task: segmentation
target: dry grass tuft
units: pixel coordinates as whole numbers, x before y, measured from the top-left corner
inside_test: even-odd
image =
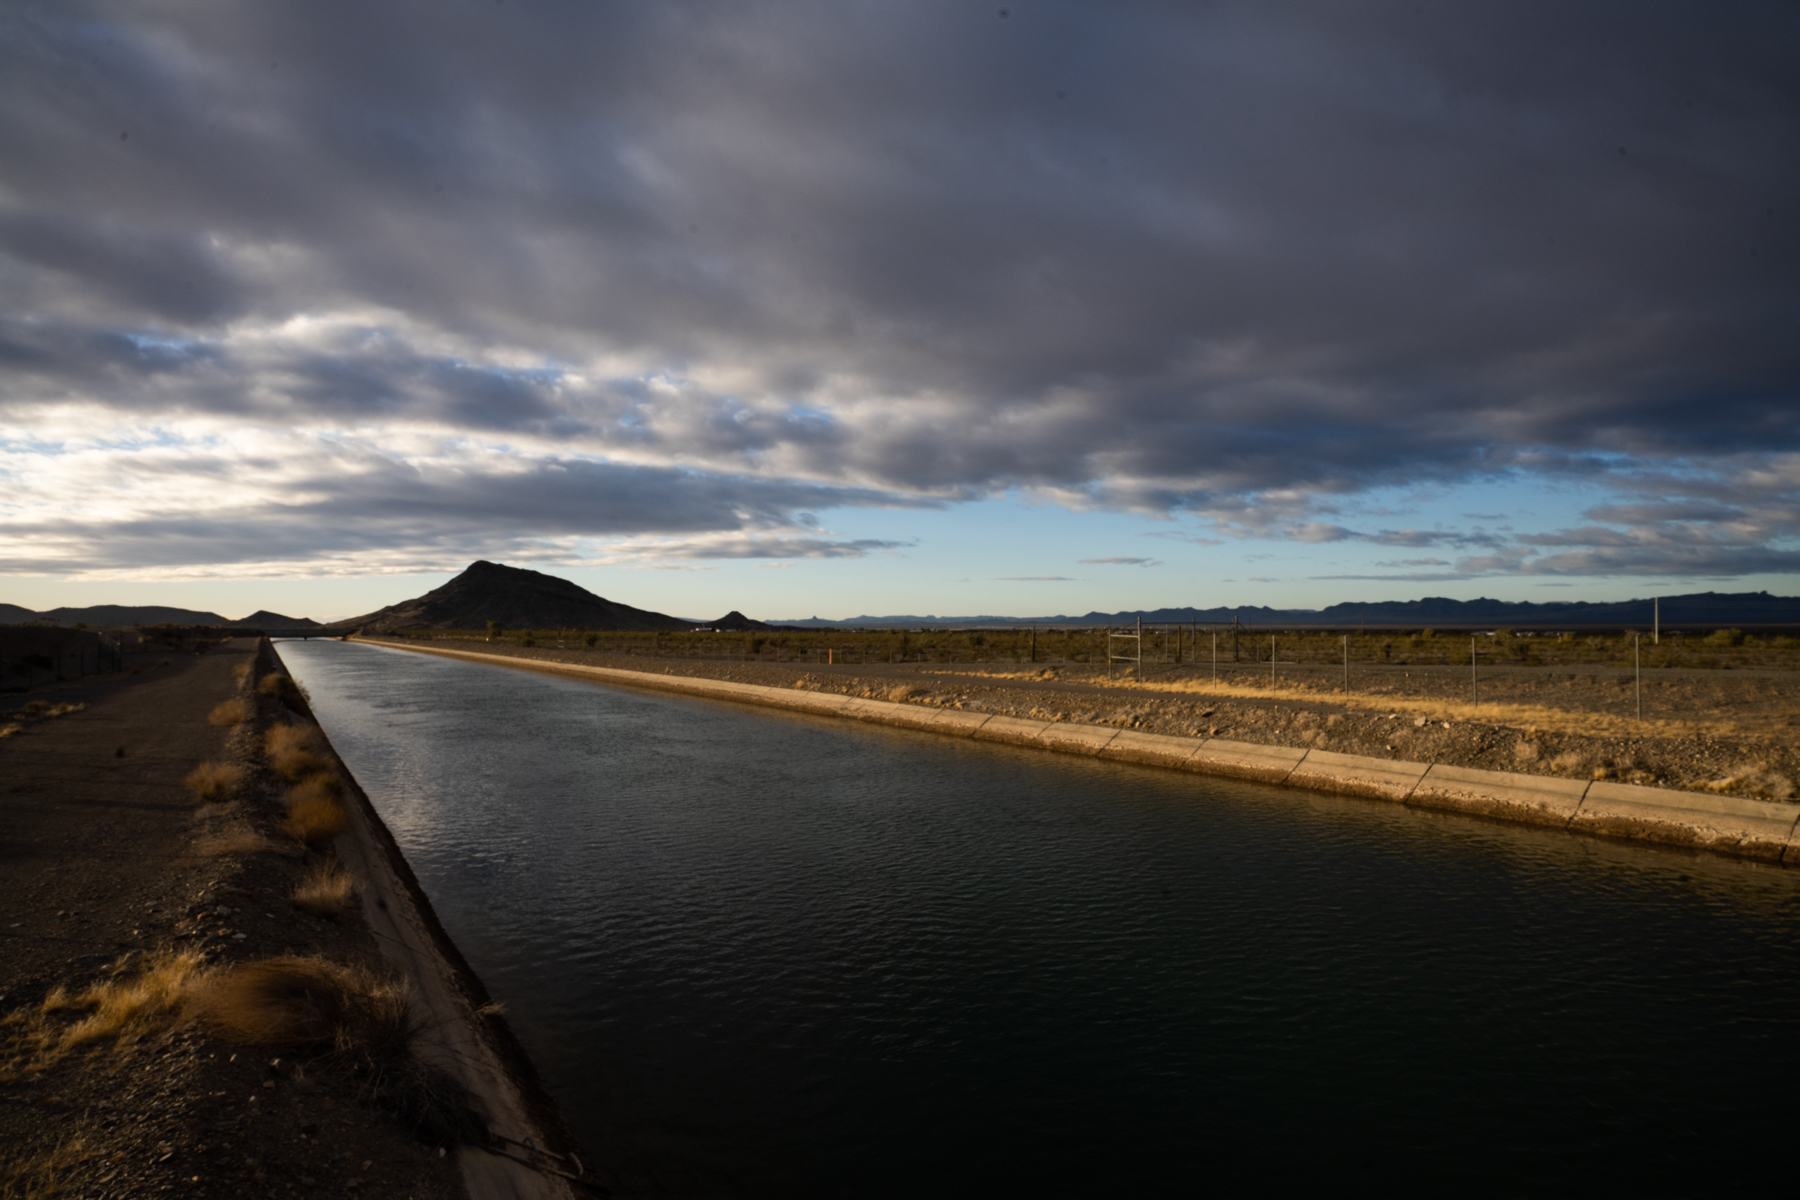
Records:
[[[196,854],[211,857],[276,852],[278,848],[265,837],[247,828],[240,828],[206,835],[195,843]]]
[[[394,1063],[406,1057],[419,1026],[410,1009],[408,990],[403,980],[384,979],[362,969],[340,965],[318,958],[283,956],[212,972],[188,991],[191,1010],[203,1027],[222,1039],[237,1044],[300,1052],[324,1052],[372,1063]]]
[[[1763,763],[1745,762],[1739,764],[1723,777],[1706,782],[1703,786],[1706,791],[1725,794],[1740,794],[1782,801],[1791,800],[1795,793],[1794,783],[1786,776],[1771,770]]]
[[[248,716],[247,706],[242,699],[232,698],[221,703],[212,710],[208,718],[210,723],[216,726],[232,726],[243,722]]]
[[[308,776],[329,773],[332,765],[321,752],[313,729],[307,726],[282,724],[273,726],[265,733],[264,748],[272,769],[291,782],[298,782]]]
[[[232,673],[234,680],[241,684],[247,679],[251,671],[251,664],[247,663],[240,663],[232,669]]]
[[[296,907],[319,916],[332,917],[343,911],[354,894],[353,879],[335,863],[326,863],[314,868],[299,882],[289,901]]]
[[[339,800],[343,797],[345,790],[343,782],[337,774],[328,772],[320,772],[306,777],[289,790],[286,802],[290,807],[303,799],[317,797],[333,800]]]
[[[242,767],[234,764],[203,762],[184,778],[184,784],[199,804],[221,803],[231,799],[243,781],[245,772]]]
[[[309,711],[309,698],[303,686],[287,674],[276,672],[272,672],[259,679],[258,691],[263,695],[277,699],[295,711],[304,712]]]
[[[17,722],[11,722],[0,726],[0,739],[4,739],[15,735],[23,731],[25,727],[23,723]]]
[[[120,1050],[170,1026],[181,1013],[189,984],[204,976],[204,956],[199,950],[159,951],[147,957],[140,971],[99,982],[74,995],[61,985],[52,990],[36,1010],[22,1010],[7,1018],[8,1035],[4,1061],[0,1061],[0,1082],[9,1082],[24,1073],[41,1072],[78,1048],[107,1040]]]
[[[1551,761],[1550,766],[1554,771],[1583,774],[1590,770],[1591,759],[1583,752],[1571,750],[1558,755]]]
[[[348,828],[349,820],[348,812],[340,802],[303,784],[290,792],[288,816],[282,826],[282,831],[310,848],[321,848]]]
[[[1245,700],[1300,700],[1329,703],[1354,710],[1423,715],[1431,719],[1518,727],[1535,726],[1547,731],[1595,737],[1674,737],[1702,733],[1732,737],[1742,732],[1736,723],[1651,719],[1639,722],[1627,715],[1558,709],[1540,705],[1497,702],[1476,704],[1438,699],[1359,694],[1328,693],[1320,689],[1282,685],[1274,688],[1202,681],[1163,681],[1140,683],[1134,680],[1094,680],[1095,686],[1171,694],[1193,694]]]
[[[77,1133],[59,1140],[54,1146],[17,1158],[11,1158],[0,1164],[0,1200],[33,1200],[74,1194],[81,1181],[76,1172],[98,1153],[88,1143],[84,1134]]]

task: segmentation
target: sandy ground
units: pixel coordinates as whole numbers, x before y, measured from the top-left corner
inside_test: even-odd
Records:
[[[274,834],[280,790],[256,751],[255,729],[282,715],[276,700],[256,696],[234,671],[253,662],[255,642],[242,640],[159,649],[128,661],[129,673],[47,686],[0,700],[0,727],[19,725],[0,745],[0,1012],[29,1018],[57,985],[74,992],[107,979],[126,979],[157,948],[200,947],[214,964],[295,952],[378,965],[378,950],[354,908],[330,919],[291,908],[287,897],[312,857]],[[239,1197],[365,1194],[387,1197],[460,1197],[461,1184],[428,1130],[372,1097],[368,1081],[321,1066],[238,1049],[177,1024],[124,1049],[105,1041],[37,1070],[20,1051],[17,1019],[6,1026],[0,1089],[0,1172],[6,1195]],[[244,763],[251,775],[233,805],[197,811],[181,782],[200,760]],[[195,850],[198,837],[227,828],[265,832],[276,842],[272,852],[205,856]],[[256,712],[253,722],[224,728],[208,723],[208,712],[231,695],[247,697]],[[24,712],[31,701],[84,706],[53,717]]]
[[[1639,692],[1632,670],[1613,667],[1488,667],[1476,675],[1474,703],[1466,667],[1357,666],[1345,695],[1341,670],[1277,663],[1272,685],[1268,667],[1226,666],[1215,684],[1209,666],[1151,668],[1143,681],[1075,663],[1040,667],[1014,663],[829,665],[623,656],[584,649],[577,643],[522,648],[513,642],[439,638],[430,644],[535,659],[708,677],[779,687],[801,687],[1016,716],[1126,727],[1164,734],[1218,736],[1259,743],[1568,778],[1611,778],[1633,783],[1795,802],[1800,767],[1800,671],[1672,669],[1647,672],[1641,687],[1643,720],[1636,718]]]

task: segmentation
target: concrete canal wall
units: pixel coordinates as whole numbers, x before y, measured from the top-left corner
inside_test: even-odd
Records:
[[[1065,722],[1049,722],[791,688],[778,688],[666,674],[522,659],[509,656],[370,640],[384,647],[630,686],[773,707],[1100,758],[1286,785],[1599,835],[1687,847],[1764,861],[1800,865],[1800,805],[1610,782],[1536,776],[1255,744],[1219,738],[1179,737]]]

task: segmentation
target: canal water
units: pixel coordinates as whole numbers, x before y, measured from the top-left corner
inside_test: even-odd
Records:
[[[447,928],[508,1014],[583,1142],[627,1194],[785,1196],[1149,1193],[1369,1184],[1507,1194],[1595,1187],[1677,1193],[1785,1174],[1800,1044],[1800,872],[1307,793],[627,690],[354,644],[318,641],[279,646],[332,739],[394,833]]]

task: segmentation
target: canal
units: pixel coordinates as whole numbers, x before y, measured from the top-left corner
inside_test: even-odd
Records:
[[[610,687],[351,643],[280,643],[330,737],[398,840],[442,920],[511,1020],[578,1134],[627,1194],[793,1196],[1281,1189],[1352,1182],[1507,1193],[1596,1187],[1681,1192],[1776,1173],[1792,1119],[1784,1098],[1799,1062],[1800,872],[1341,798]]]

